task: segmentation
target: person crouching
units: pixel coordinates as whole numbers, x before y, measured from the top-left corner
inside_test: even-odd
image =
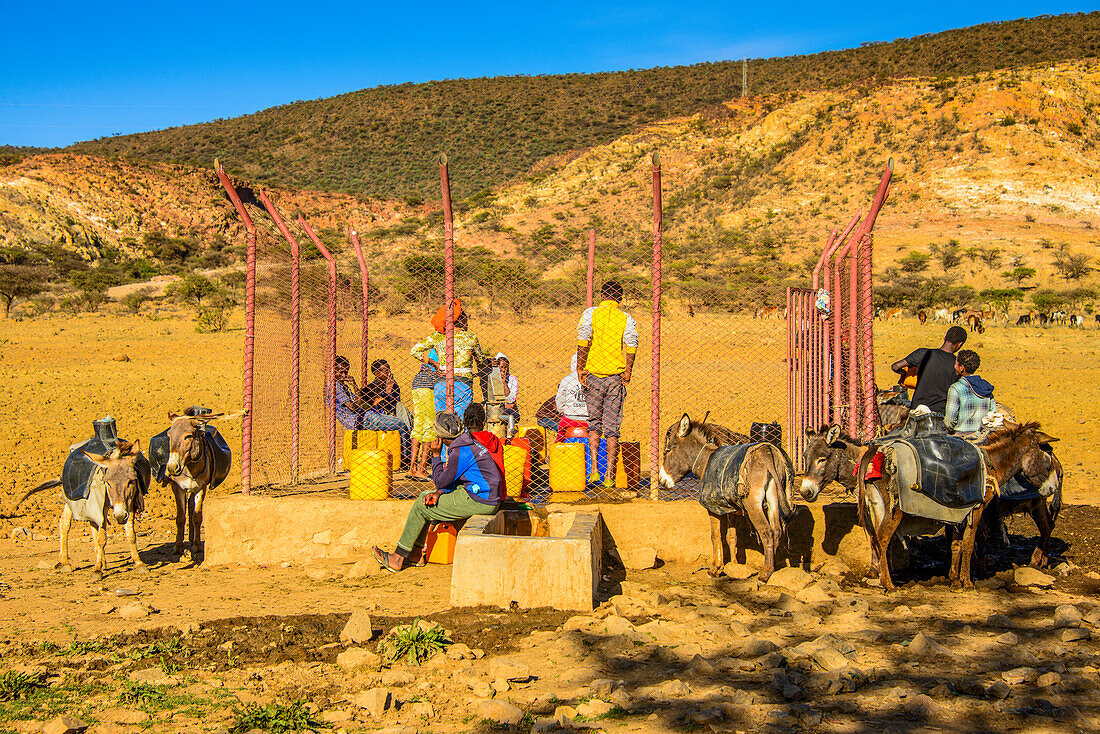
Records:
[[[452,413],[438,413],[435,420],[435,431],[446,447],[446,463],[436,457],[432,459],[431,478],[435,488],[424,492],[414,501],[395,552],[390,553],[377,546],[373,548],[374,557],[385,571],[396,572],[409,566],[423,564],[423,548],[429,522],[452,522],[466,519],[475,515],[494,515],[501,504],[503,476],[488,449],[465,430],[462,421]]]

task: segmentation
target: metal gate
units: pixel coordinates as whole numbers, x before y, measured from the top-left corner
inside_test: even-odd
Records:
[[[883,173],[870,210],[864,218],[862,210],[852,218],[843,232],[832,230],[812,274],[812,288],[787,288],[788,446],[793,461],[801,467],[809,430],[816,430],[824,424],[839,424],[850,436],[870,440],[879,426],[874,375],[872,255],[873,251],[873,229],[879,213],[888,196],[893,164],[892,158]]]

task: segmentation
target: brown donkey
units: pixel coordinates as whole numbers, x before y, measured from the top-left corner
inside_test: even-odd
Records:
[[[793,509],[793,483],[789,460],[782,450],[770,443],[750,443],[747,437],[720,426],[701,422],[693,424],[686,412],[680,421],[668,429],[660,472],[660,486],[671,488],[690,471],[700,478],[700,502],[710,515],[713,555],[709,573],[713,577],[719,576],[725,563],[724,540],[730,514],[745,514],[751,522],[764,551],[764,563],[760,578],[766,580],[775,569],[777,551],[785,536],[787,523]]]
[[[147,570],[137,551],[134,521],[144,510],[143,496],[148,490],[150,479],[150,465],[142,453],[138,442],[132,443],[119,439],[118,446],[105,455],[80,452],[95,465],[87,481],[87,490],[83,499],[71,499],[62,492],[63,508],[59,523],[59,549],[58,568],[68,571],[72,570],[68,555],[67,538],[73,519],[87,521],[95,528],[95,548],[96,558],[93,574],[96,579],[101,578],[105,569],[106,524],[111,520],[123,526],[129,546],[131,558],[137,570]],[[17,503],[16,507],[33,494],[62,485],[60,478],[43,483],[27,492]]]
[[[1058,477],[1052,455],[1043,450],[1043,445],[1058,440],[1041,431],[1038,423],[1030,422],[1022,425],[1006,423],[1004,428],[991,432],[980,447],[986,467],[986,484],[981,502],[972,509],[964,521],[960,540],[957,536],[951,543],[951,564],[948,577],[952,584],[971,588],[970,566],[979,523],[984,510],[996,496],[997,488],[1021,470],[1029,476],[1044,477],[1042,491],[1049,495]],[[873,443],[861,460],[857,471],[858,505],[861,520],[878,555],[878,569],[882,586],[887,591],[895,588],[891,578],[888,549],[890,542],[904,519],[908,517],[900,508],[899,500],[889,491],[890,469],[885,467],[881,479],[865,480],[869,464],[878,451]],[[945,523],[932,520],[926,520],[922,535]]]

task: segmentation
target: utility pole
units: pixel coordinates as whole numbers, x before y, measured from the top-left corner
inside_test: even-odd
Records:
[[[747,94],[747,58],[743,58],[743,72],[742,85],[741,96],[746,98]]]

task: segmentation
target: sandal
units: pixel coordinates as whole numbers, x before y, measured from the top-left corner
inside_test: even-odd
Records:
[[[395,568],[390,565],[390,556],[391,554],[376,546],[373,546],[373,555],[375,559],[380,565],[382,569],[391,573],[396,573],[402,569],[400,568]]]

